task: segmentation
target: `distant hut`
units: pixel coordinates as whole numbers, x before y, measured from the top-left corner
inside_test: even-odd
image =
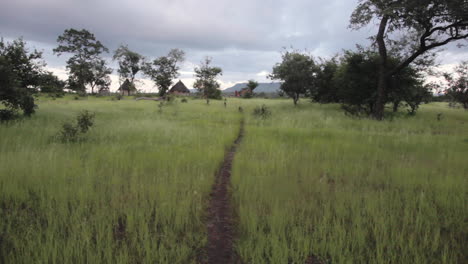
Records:
[[[190,91],[184,84],[180,79],[169,91],[170,94],[185,95],[191,94],[190,93]]]
[[[98,93],[99,95],[104,96],[109,96],[110,94],[110,88],[106,86],[107,87],[103,87],[99,88]]]
[[[126,79],[123,84],[119,87],[118,91],[121,92],[122,95],[126,95],[129,96],[135,94],[136,90],[136,88],[134,84],[132,83],[127,79]]]

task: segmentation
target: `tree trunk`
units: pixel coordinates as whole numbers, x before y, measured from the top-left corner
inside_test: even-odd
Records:
[[[397,102],[393,102],[393,112],[397,112],[399,107],[400,102],[398,100]]]
[[[384,116],[385,100],[388,83],[387,56],[387,51],[384,38],[385,38],[385,33],[387,25],[389,18],[388,16],[384,15],[382,19],[379,27],[379,31],[377,35],[376,41],[378,45],[380,59],[379,63],[378,78],[377,97],[373,111],[373,117],[377,120],[382,120]]]
[[[295,94],[294,96],[293,94],[293,97],[294,105],[297,106],[297,103],[299,99],[299,96]]]

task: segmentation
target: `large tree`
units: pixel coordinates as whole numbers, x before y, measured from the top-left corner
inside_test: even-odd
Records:
[[[197,90],[203,94],[206,99],[221,99],[221,91],[219,90],[220,86],[216,79],[218,75],[222,75],[222,69],[218,67],[211,66],[212,59],[210,57],[206,57],[204,61],[202,61],[201,65],[194,69],[196,81],[195,80],[194,86]]]
[[[114,52],[113,59],[118,61],[119,67],[118,71],[120,80],[122,83],[128,80],[134,85],[134,83],[136,76],[142,69],[144,65],[144,57],[136,52],[130,50],[127,45],[122,45]]]
[[[315,89],[316,85],[315,81],[318,68],[312,56],[308,54],[296,51],[287,51],[282,54],[282,62],[275,65],[272,72],[269,76],[272,80],[281,80],[282,82],[280,89],[286,94],[293,99],[294,105],[297,105],[300,95],[306,94],[309,91]]]
[[[331,96],[336,98],[346,112],[355,115],[368,115],[372,114],[376,107],[376,102],[377,92],[375,88],[378,83],[378,66],[380,61],[379,54],[371,50],[361,50],[357,51],[346,51],[340,61],[340,63],[334,74],[332,87],[336,94]],[[414,114],[420,104],[426,100],[430,95],[428,88],[424,86],[420,72],[412,66],[408,66],[397,74],[393,76],[389,79],[389,84],[384,103],[393,103],[395,112],[400,104],[404,102],[408,108],[410,113]],[[389,66],[397,65],[399,62],[398,58],[389,57]]]
[[[67,68],[69,72],[69,78],[68,82],[70,88],[80,93],[86,93],[86,88],[89,84],[93,90],[94,88],[92,84],[95,83],[97,76],[107,76],[100,74],[107,71],[98,71],[102,69],[102,59],[100,55],[108,50],[100,41],[96,40],[94,35],[85,29],[77,30],[72,28],[64,31],[64,33],[58,37],[57,41],[60,45],[52,51],[59,56],[64,53],[71,53],[72,55],[67,61]]]
[[[350,23],[353,28],[360,28],[377,19],[379,23],[378,31],[374,39],[377,45],[379,54],[379,66],[376,103],[372,113],[373,117],[379,120],[383,119],[387,91],[390,78],[398,73],[412,63],[421,58],[430,51],[454,41],[468,38],[468,5],[466,0],[361,0],[352,15]],[[392,55],[399,58],[399,64],[392,67],[388,65],[388,52],[390,48]]]
[[[42,53],[35,50],[31,52],[26,48],[26,43],[20,38],[10,43],[4,42],[2,38],[0,41],[0,102],[7,107],[13,110],[19,109],[23,110],[23,113],[28,116],[34,113],[34,99],[33,94],[41,82],[41,76],[44,72],[43,68],[45,64],[42,59]]]
[[[185,57],[185,52],[179,49],[172,49],[166,56],[162,56],[145,65],[144,70],[145,74],[151,78],[155,83],[159,90],[159,96],[165,96],[168,90],[172,84],[174,79],[178,77],[180,68],[179,64],[184,61]]]

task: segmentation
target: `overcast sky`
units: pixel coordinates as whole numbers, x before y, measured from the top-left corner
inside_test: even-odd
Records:
[[[356,32],[348,29],[349,18],[358,0],[238,0],[234,1],[220,0],[50,0],[7,0],[2,2],[0,10],[0,35],[9,40],[22,36],[31,46],[43,51],[49,68],[61,77],[66,79],[65,57],[58,57],[52,54],[52,49],[57,45],[56,38],[67,28],[88,29],[106,46],[112,51],[122,44],[128,44],[131,49],[140,53],[149,58],[154,58],[166,54],[172,48],[181,48],[187,53],[187,59],[182,68],[181,79],[191,88],[193,81],[193,68],[206,56],[213,57],[213,65],[223,68],[223,75],[220,79],[223,89],[252,78],[261,82],[271,82],[266,77],[272,66],[280,60],[280,52],[283,47],[293,47],[297,49],[306,49],[316,56],[329,57],[345,49],[352,49],[357,44],[368,44],[367,37],[376,33],[375,25]],[[468,59],[468,49],[458,49],[451,44],[445,51],[440,53],[439,62],[443,64],[452,64]],[[139,88],[156,91],[151,82],[146,80],[141,83]],[[113,89],[118,86],[118,77],[113,75]],[[115,69],[116,64],[111,62],[111,55],[107,53],[108,60]]]

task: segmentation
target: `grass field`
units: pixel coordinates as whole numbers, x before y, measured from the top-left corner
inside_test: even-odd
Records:
[[[91,97],[87,100],[60,99],[56,100],[40,99],[38,112],[30,119],[0,127],[0,263],[194,263],[207,240],[203,216],[211,186],[226,149],[236,137],[242,117],[237,108],[242,105],[246,122],[245,135],[234,160],[232,187],[233,204],[238,222],[235,249],[245,263],[302,263],[312,254],[330,263],[463,263],[467,261],[468,227],[467,179],[468,171],[468,112],[447,108],[445,104],[424,105],[415,117],[401,117],[381,122],[345,117],[337,106],[312,104],[303,100],[297,108],[289,100],[229,99],[227,109],[221,101],[214,101],[208,106],[200,99],[166,106],[160,114],[155,102],[126,100],[118,101]],[[63,144],[53,140],[64,121],[72,120],[83,109],[96,112],[95,124],[84,142]],[[264,104],[270,108],[273,114],[265,121],[251,115],[253,108]],[[437,113],[443,113],[441,121],[437,121]]]
[[[302,263],[312,254],[332,263],[467,263],[468,228],[467,224],[468,208],[467,197],[468,161],[468,112],[448,109],[445,104],[424,105],[416,117],[403,117],[388,121],[380,122],[347,118],[334,106],[303,103],[299,108],[291,107],[291,102],[275,101],[249,102],[269,105],[272,110],[272,118],[263,122],[248,115],[245,139],[236,157],[233,172],[233,191],[240,221],[239,226],[239,241],[236,248],[246,263]],[[437,121],[437,113],[443,113],[442,121]]]
[[[38,112],[32,118],[16,124],[0,126],[0,263],[193,263],[196,259],[196,254],[206,241],[205,228],[202,218],[205,200],[210,191],[215,172],[223,158],[225,147],[229,146],[237,135],[240,117],[237,111],[228,111],[222,107],[206,106],[201,101],[175,104],[164,108],[162,114],[158,113],[157,102],[127,100],[114,102],[91,98],[87,100],[74,101],[69,98],[52,101],[40,100]],[[89,133],[87,141],[73,144],[56,143],[50,139],[59,131],[63,122],[74,118],[83,108],[96,113],[95,126]]]

